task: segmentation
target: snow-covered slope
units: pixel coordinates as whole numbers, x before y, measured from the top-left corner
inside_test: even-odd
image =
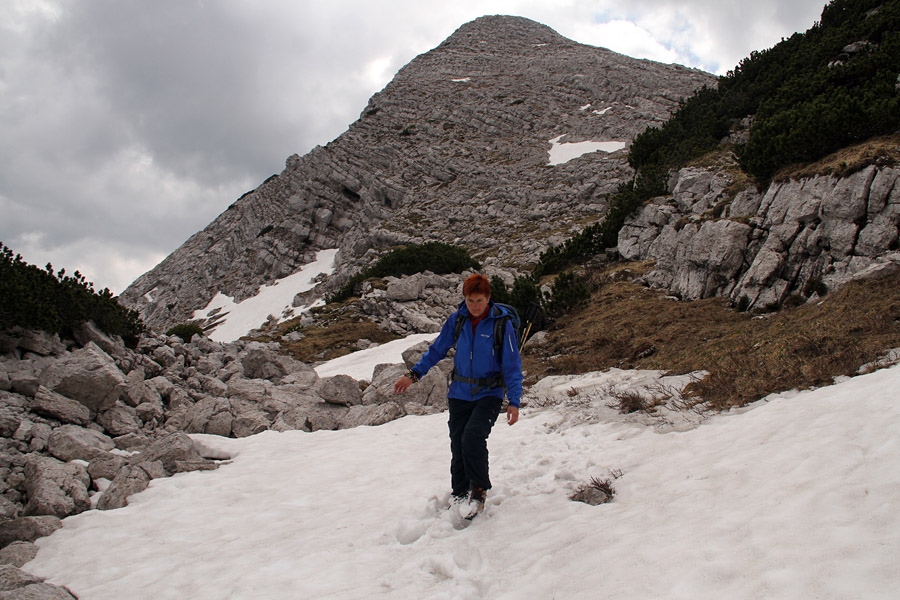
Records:
[[[238,303],[221,292],[217,293],[207,306],[194,312],[192,320],[202,320],[213,317],[216,323],[215,327],[207,332],[210,338],[219,342],[232,342],[251,331],[263,325],[271,315],[282,321],[322,303],[317,303],[296,311],[291,304],[297,294],[311,290],[316,284],[316,278],[323,273],[327,275],[332,273],[337,249],[321,250],[316,254],[316,260],[306,265],[294,274],[261,287],[257,294]]]
[[[217,471],[189,473],[155,481],[121,510],[87,512],[64,520],[64,528],[38,542],[40,553],[25,569],[70,587],[81,599],[364,598],[666,598],[703,599],[895,598],[900,585],[900,512],[896,511],[900,490],[900,367],[896,366],[813,391],[776,395],[741,411],[712,417],[694,430],[662,434],[608,410],[584,380],[564,382],[578,395],[552,398],[552,384],[541,391],[546,408],[527,408],[517,426],[498,423],[490,439],[493,485],[485,513],[464,529],[443,508],[449,493],[446,416],[407,417],[381,426],[331,432],[266,432],[243,440],[196,436],[211,453],[234,457]],[[567,499],[578,483],[615,474],[615,501],[594,507]]]

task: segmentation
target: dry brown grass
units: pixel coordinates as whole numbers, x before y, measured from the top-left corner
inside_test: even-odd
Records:
[[[861,365],[872,361],[891,348],[900,347],[900,273],[883,279],[853,283],[819,301],[765,315],[736,312],[724,299],[716,298],[683,303],[630,281],[611,281],[608,271],[593,275],[599,286],[588,305],[559,321],[549,329],[549,342],[528,351],[523,359],[528,383],[548,374],[579,373],[616,367],[666,370],[674,374],[703,370],[711,375],[690,386],[687,393],[717,409],[746,404],[770,393],[829,384],[836,376],[854,374]]]
[[[890,135],[873,138],[864,142],[841,149],[813,163],[788,166],[776,173],[773,179],[777,181],[824,175],[846,176],[873,164],[888,166],[900,163],[900,132]]]
[[[357,345],[359,340],[367,339],[375,343],[385,343],[400,337],[378,328],[376,324],[356,311],[356,302],[351,300],[346,302],[315,309],[316,325],[300,327],[299,318],[288,321],[277,326],[263,335],[251,338],[258,341],[279,340],[282,351],[303,362],[311,363],[334,359],[359,349]],[[282,340],[280,336],[295,330],[304,336],[301,340],[294,342]]]

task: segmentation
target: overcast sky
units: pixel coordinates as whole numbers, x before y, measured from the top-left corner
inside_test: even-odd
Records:
[[[817,22],[826,0],[454,0],[450,2],[407,0],[1,0],[0,5],[0,240],[30,263],[80,271],[100,289],[107,287],[117,294],[206,225],[245,192],[281,170],[288,155],[307,152],[336,138],[357,118],[371,95],[383,88],[405,63],[440,43],[462,24],[485,14],[521,15],[544,23],[570,39],[641,58],[684,64],[722,75],[753,50],[765,49]]]

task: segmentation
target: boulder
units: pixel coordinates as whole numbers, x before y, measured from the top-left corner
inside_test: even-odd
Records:
[[[50,515],[62,518],[88,510],[91,506],[88,490],[90,483],[90,476],[82,465],[75,463],[64,463],[54,458],[31,454],[26,458],[25,471],[25,485],[28,501],[25,507],[25,515]]]
[[[385,295],[386,299],[394,301],[410,301],[417,300],[422,294],[425,288],[425,279],[419,276],[412,276],[399,279],[391,280],[388,285]]]
[[[243,377],[236,376],[229,379],[226,390],[227,397],[232,398],[239,398],[245,401],[260,404],[264,402],[270,397],[274,384],[268,380],[260,379],[247,379]]]
[[[66,462],[78,459],[90,462],[92,460],[100,456],[104,456],[116,446],[113,440],[100,432],[74,425],[64,425],[53,430],[49,437],[48,450],[52,456]]]
[[[119,471],[108,487],[102,494],[97,504],[98,510],[110,510],[126,506],[129,497],[142,491],[148,487],[151,480],[161,473],[165,475],[161,462],[157,462],[145,462],[126,466]]]
[[[20,327],[14,327],[9,329],[0,330],[0,354],[11,353],[17,349],[25,331]]]
[[[125,458],[111,454],[106,454],[95,458],[91,460],[87,468],[88,473],[93,480],[102,479],[113,480],[119,472],[127,463]]]
[[[42,583],[41,579],[20,569],[16,565],[4,564],[0,566],[0,592],[6,592],[19,589],[28,585]]]
[[[288,374],[287,371],[282,364],[277,353],[264,344],[253,342],[241,360],[245,376],[250,379],[261,379],[276,380]]]
[[[102,426],[110,436],[115,437],[121,436],[132,433],[138,433],[142,425],[135,408],[119,404],[97,415],[96,422]]]
[[[29,407],[30,411],[36,414],[56,419],[65,423],[80,425],[87,425],[91,420],[91,413],[89,408],[83,404],[52,391],[44,386],[39,386]]]
[[[118,398],[121,385],[125,384],[125,376],[118,368],[112,358],[94,343],[90,342],[85,347],[61,357],[43,371],[40,376],[40,383],[51,390],[81,403],[96,413],[112,407]]]
[[[21,567],[26,563],[34,559],[37,553],[37,548],[35,544],[29,541],[16,541],[11,543],[0,551],[0,565],[11,565],[17,567]]]
[[[283,428],[307,431],[328,430],[337,430],[347,411],[346,407],[327,403],[322,401],[314,404],[294,407],[282,413],[278,419]]]
[[[341,374],[323,379],[322,378],[317,386],[317,393],[328,403],[345,406],[351,406],[361,404],[362,400],[362,393],[360,390],[359,383],[354,379],[346,375]]]
[[[405,415],[404,411],[398,403],[394,402],[388,402],[380,405],[362,406],[352,406],[340,420],[338,424],[341,429],[351,428],[361,426],[377,426],[395,420]]]
[[[111,356],[122,356],[127,352],[124,343],[121,338],[117,336],[114,338],[109,336],[101,330],[91,321],[82,323],[73,329],[73,336],[75,340],[79,345],[84,346],[92,342],[98,346],[105,352]]]
[[[205,433],[227,437],[231,435],[233,416],[231,409],[231,405],[227,399],[208,396],[203,398],[187,409],[185,431],[189,433]]]
[[[165,471],[169,475],[186,470],[195,470],[183,466],[205,462],[195,447],[189,436],[182,432],[176,432],[160,438],[154,442],[141,453],[132,457],[129,463],[133,465],[148,462],[160,461]]]
[[[78,600],[64,588],[41,582],[36,583],[32,583],[6,591],[0,591],[0,600]]]
[[[45,331],[31,330],[25,330],[18,344],[19,348],[29,352],[45,356],[62,354],[66,351],[66,347],[61,341],[57,333],[51,334]]]
[[[49,515],[41,516],[28,516],[9,521],[0,522],[0,549],[16,541],[31,542],[42,537],[48,536],[56,530],[62,527],[61,521],[58,517]]]
[[[255,410],[242,412],[236,417],[232,421],[231,425],[232,433],[236,438],[248,437],[269,429],[271,424],[262,411]]]

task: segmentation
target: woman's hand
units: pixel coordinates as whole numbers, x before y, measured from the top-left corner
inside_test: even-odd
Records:
[[[508,425],[514,425],[518,421],[519,415],[519,409],[511,405],[507,409],[507,417]]]
[[[399,394],[404,392],[411,386],[413,382],[412,377],[404,376],[395,382],[394,389],[395,393]]]

